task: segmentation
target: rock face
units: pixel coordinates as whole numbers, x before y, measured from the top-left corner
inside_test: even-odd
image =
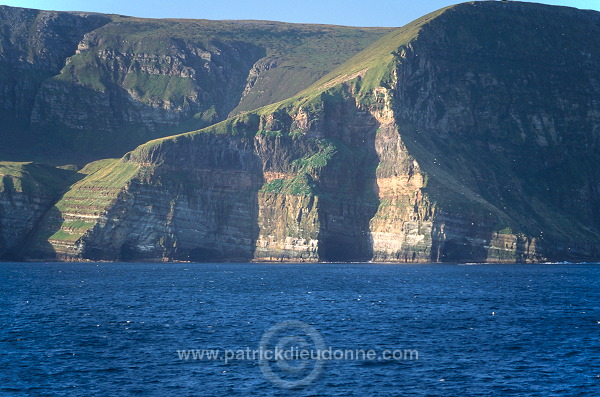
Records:
[[[35,228],[37,222],[59,197],[63,190],[67,188],[70,182],[74,182],[77,177],[76,173],[72,171],[59,169],[45,165],[30,163],[14,163],[0,162],[0,259],[7,259],[21,258],[19,253],[31,231]]]
[[[591,260],[600,257],[600,83],[600,15],[595,12],[515,2],[473,2],[450,7],[424,17],[384,37],[298,95],[287,100],[227,119],[203,130],[148,142],[117,160],[93,164],[83,171],[87,176],[73,186],[41,220],[24,251],[31,258],[54,258],[72,260],[165,260],[210,261],[243,260],[430,262],[532,262],[552,260]],[[261,61],[252,66],[243,93],[250,98],[253,87],[266,85],[263,73],[277,67],[277,62]]]
[[[249,21],[155,20],[109,15],[42,11],[0,6],[0,109],[0,118],[6,130],[1,133],[7,144],[0,147],[0,155],[4,160],[24,161],[33,158],[60,164],[71,162],[83,165],[89,161],[110,157],[119,157],[146,141],[176,133],[196,130],[226,119],[231,111],[246,111],[291,97],[390,30],[386,28],[356,28]]]
[[[225,118],[231,109],[236,106],[250,68],[262,55],[263,49],[243,43],[222,43],[205,45],[171,39],[160,44],[161,53],[138,52],[138,48],[148,48],[153,38],[143,38],[138,42],[112,46],[103,45],[106,37],[101,30],[88,35],[80,44],[77,54],[68,60],[61,74],[44,82],[38,93],[31,117],[32,128],[41,133],[49,131],[61,131],[63,135],[52,134],[54,138],[69,144],[72,135],[80,137],[97,149],[97,156],[122,155],[122,150],[106,152],[106,147],[117,142],[122,142],[131,147],[155,137],[162,136],[162,130],[192,130],[212,124]]]
[[[2,127],[0,152],[6,157],[16,158],[21,161],[28,155],[24,149],[34,141],[30,124],[36,96],[44,80],[59,73],[68,57],[74,54],[79,43],[86,33],[110,22],[110,18],[101,15],[78,13],[61,13],[0,6],[0,24],[2,31],[0,38],[0,120]]]
[[[598,187],[600,182],[598,170],[600,122],[598,107],[600,96],[600,13],[522,3],[496,4],[484,2],[451,8],[434,20],[418,39],[399,53],[400,63],[395,72],[400,83],[394,94],[394,112],[399,126],[410,126],[403,135],[409,152],[413,153],[430,179],[424,191],[440,206],[432,234],[439,239],[433,259],[462,260],[466,249],[474,260],[499,260],[516,255],[521,261],[564,258],[579,259],[598,257],[599,205]]]

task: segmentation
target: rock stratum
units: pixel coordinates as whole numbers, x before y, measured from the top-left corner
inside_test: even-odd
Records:
[[[211,81],[212,93],[192,107],[191,101],[158,100],[170,91],[141,78],[135,81],[142,90],[155,90],[156,97],[128,94],[140,101],[150,100],[152,112],[135,119],[160,136],[170,135],[186,125],[181,116],[153,117],[175,106],[191,106],[209,126],[199,130],[152,140],[116,159],[92,161],[65,183],[43,180],[54,192],[47,201],[19,198],[6,187],[0,193],[0,209],[32,208],[21,224],[21,240],[8,242],[3,224],[14,224],[17,214],[0,222],[4,252],[30,260],[226,261],[523,262],[598,260],[600,253],[600,13],[521,2],[470,2],[442,9],[399,29],[352,31],[356,34],[380,38],[336,67],[284,90],[286,77],[274,78],[283,61],[267,58],[260,48],[227,42],[246,63],[221,55],[222,71],[233,78]],[[82,107],[101,98],[102,86],[89,96],[74,76],[83,68],[102,74],[109,63],[114,81],[122,81],[118,71],[127,62],[115,53],[98,51],[109,42],[129,46],[131,41],[104,38],[99,32],[123,21],[121,17],[93,16],[102,27],[84,34],[74,58],[95,47],[93,59],[67,60],[58,78],[42,82],[39,89],[56,94],[39,94],[32,108],[33,124],[78,122],[87,128],[111,132],[103,137],[134,135],[131,130],[121,129],[123,118],[111,117],[98,105],[83,110],[59,102],[76,99]],[[177,48],[148,36],[143,29],[136,33],[137,42],[150,41],[164,54]],[[52,119],[62,105],[81,116]],[[236,101],[218,102],[215,98],[237,89]],[[326,43],[307,40],[303,46],[325,48]],[[141,65],[155,62],[127,51]],[[171,66],[180,72],[185,65],[173,59]],[[79,87],[58,88],[62,80]],[[300,59],[301,46],[289,51]],[[86,131],[76,137],[86,143]],[[306,61],[314,68],[318,57]]]
[[[115,15],[46,11],[0,6],[0,121],[4,127],[2,137],[7,144],[0,146],[1,158],[17,161],[37,160],[57,164],[68,162],[84,165],[93,160],[119,156],[152,139],[199,129],[226,119],[230,115],[280,101],[293,96],[391,30],[387,28],[363,28],[256,21],[211,21],[207,20],[147,19]]]

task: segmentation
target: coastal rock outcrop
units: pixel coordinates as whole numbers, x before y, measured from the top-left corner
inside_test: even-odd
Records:
[[[563,260],[586,261],[600,257],[600,113],[597,108],[600,101],[600,13],[517,2],[471,2],[439,10],[388,34],[292,98],[228,118],[204,129],[147,142],[119,159],[92,164],[40,221],[24,250],[31,259],[50,258],[67,260],[290,261],[469,262],[533,262]],[[266,84],[265,74],[280,67],[276,62],[257,61],[246,64],[251,72],[241,95]]]
[[[41,164],[25,163],[0,162],[0,259],[22,259],[21,252],[31,232],[36,226],[38,221],[59,198],[69,185],[80,177],[74,170],[61,169]]]

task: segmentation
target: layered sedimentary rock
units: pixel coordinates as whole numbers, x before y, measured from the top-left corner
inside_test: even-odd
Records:
[[[30,163],[14,163],[0,162],[0,258],[5,259],[20,258],[20,253],[29,235],[36,225],[38,221],[60,196],[64,189],[78,177],[74,171],[59,169],[46,165]]]
[[[295,97],[221,122],[203,130],[148,142],[120,159],[93,166],[42,219],[26,250],[32,258],[111,260],[178,260],[201,261],[250,260],[423,262],[436,261],[474,261],[521,262],[598,259],[600,243],[600,127],[598,70],[600,65],[600,16],[595,12],[514,2],[473,2],[443,9],[389,34]],[[270,66],[266,63],[252,72],[248,87],[261,79],[255,75]]]
[[[0,120],[3,124],[0,157],[5,160],[26,161],[34,158],[55,164],[76,163],[80,165],[102,158],[117,157],[151,139],[202,128],[223,120],[232,112],[248,111],[292,96],[389,31],[389,28],[356,28],[257,21],[157,20],[110,15],[43,11],[0,6]]]
[[[440,239],[439,249],[443,260],[459,260],[467,249],[474,260],[503,260],[514,255],[520,260],[539,260],[547,258],[589,258],[598,256],[599,196],[599,119],[600,14],[593,12],[523,3],[497,4],[482,2],[454,7],[441,14],[415,41],[398,52],[400,63],[395,72],[400,83],[394,93],[394,109],[398,125],[407,127],[403,137],[409,151],[414,154],[430,178],[425,191],[440,208],[438,227],[433,231]]]
[[[0,25],[2,29],[0,36],[0,122],[2,122],[0,151],[4,160],[13,159],[24,161],[30,160],[29,147],[35,140],[31,127],[31,118],[37,94],[45,80],[59,73],[64,66],[67,58],[74,54],[80,41],[84,38],[85,34],[110,22],[110,18],[102,15],[79,13],[62,13],[0,6]]]

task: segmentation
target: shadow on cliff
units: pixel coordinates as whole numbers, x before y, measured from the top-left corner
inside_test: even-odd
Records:
[[[405,121],[402,125],[401,136],[409,154],[413,156],[427,176],[428,181],[422,190],[436,208],[432,217],[431,247],[430,260],[434,262],[446,262],[453,263],[498,261],[505,262],[523,262],[537,258],[536,253],[530,251],[530,247],[526,238],[514,240],[499,238],[498,233],[503,229],[509,230],[518,224],[515,214],[534,214],[531,204],[515,196],[506,185],[507,181],[515,180],[505,171],[510,168],[510,164],[498,163],[494,156],[483,143],[458,135],[451,138],[438,136],[436,132],[424,130]]]
[[[376,171],[379,160],[375,147],[375,138],[379,122],[368,112],[361,108],[352,100],[338,101],[334,93],[324,97],[324,126],[325,136],[334,147],[336,152],[330,164],[322,170],[320,184],[320,207],[319,258],[324,261],[339,262],[368,261],[373,258],[373,243],[370,232],[370,222],[376,213],[379,205],[379,198],[375,189]]]
[[[161,164],[154,178],[154,185],[161,190],[167,192],[172,201],[172,209],[167,211],[169,205],[164,206],[166,232],[161,245],[168,247],[165,256],[169,259],[199,262],[251,261],[254,257],[259,230],[258,223],[258,192],[263,184],[262,163],[254,148],[254,133],[258,127],[258,117],[251,117],[235,122],[236,135],[207,133],[183,137],[163,143]],[[126,244],[121,253],[124,259],[130,257]],[[141,196],[152,197],[142,191]]]
[[[61,169],[33,163],[28,166],[35,167],[43,167],[51,170],[52,174],[48,174],[38,173],[38,182],[41,182],[46,188],[46,192],[47,196],[39,198],[43,201],[45,200],[47,204],[38,214],[34,214],[34,218],[30,229],[19,239],[13,250],[9,252],[12,258],[20,260],[53,260],[60,259],[57,255],[55,248],[49,241],[53,237],[58,240],[66,235],[59,233],[63,224],[63,215],[56,205],[62,198],[72,185],[84,178],[85,175],[70,169]]]
[[[428,177],[427,184],[422,190],[435,205],[431,238],[431,262],[531,262],[559,260],[583,261],[597,258],[599,235],[596,226],[598,222],[593,215],[597,196],[592,193],[588,212],[585,205],[589,201],[575,198],[587,179],[597,175],[596,163],[590,161],[589,170],[585,169],[586,162],[584,157],[554,168],[550,166],[560,156],[550,151],[532,148],[528,144],[513,145],[500,141],[504,146],[502,151],[494,150],[498,145],[489,134],[454,133],[443,136],[438,132],[417,127],[404,120],[400,133],[410,155],[414,157]]]
[[[54,204],[36,223],[32,231],[26,238],[19,254],[20,258],[28,260],[55,260],[60,259],[54,245],[50,243],[51,238],[60,236],[56,234],[60,232],[63,220],[62,212]]]
[[[254,64],[266,55],[266,49],[252,44],[230,44],[218,42],[211,43],[222,48],[215,69],[222,72],[216,73],[208,72],[204,60],[197,55],[193,44],[180,39],[172,38],[171,48],[181,52],[188,63],[187,67],[193,69],[199,77],[195,78],[166,74],[160,75],[126,72],[125,76],[140,79],[138,86],[129,87],[123,77],[116,71],[111,72],[111,67],[119,67],[117,63],[108,67],[94,66],[101,75],[101,85],[106,85],[103,90],[93,89],[77,82],[55,79],[47,80],[41,86],[34,112],[38,118],[31,124],[35,139],[35,154],[52,162],[47,153],[81,165],[103,158],[117,158],[151,140],[204,128],[226,119],[243,97],[248,77]],[[184,79],[191,93],[177,89]],[[159,88],[161,81],[158,77],[169,82],[162,92]],[[77,75],[83,71],[74,68],[72,81],[77,81]],[[59,109],[68,109],[66,118]],[[153,90],[161,94],[156,96]],[[232,63],[238,66],[231,68]]]

